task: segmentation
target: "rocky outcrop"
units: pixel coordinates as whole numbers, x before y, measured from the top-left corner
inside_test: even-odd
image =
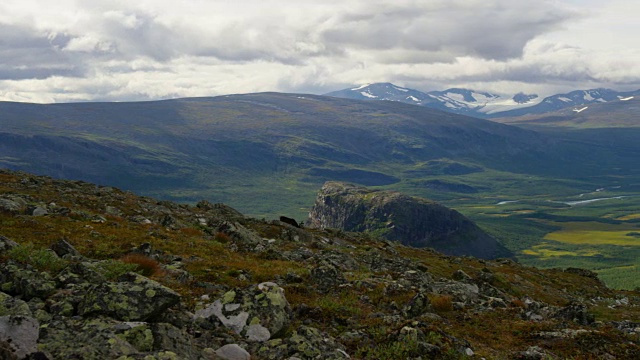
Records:
[[[336,228],[348,231],[367,232],[414,247],[429,247],[449,255],[468,255],[488,259],[500,257],[510,257],[511,253],[471,221],[458,212],[426,199],[407,196],[393,191],[378,191],[340,182],[326,182],[318,194],[315,204],[309,215],[306,225],[316,228]]]

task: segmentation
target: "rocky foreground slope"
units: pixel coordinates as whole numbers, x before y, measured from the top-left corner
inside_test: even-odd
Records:
[[[424,198],[412,197],[393,191],[372,190],[356,185],[340,182],[326,182],[318,194],[315,204],[309,214],[307,225],[316,228],[336,228],[348,231],[367,232],[375,234],[385,239],[416,247],[430,247],[440,252],[450,255],[467,255],[487,259],[494,259],[498,257],[508,257],[512,254],[465,216],[456,211]]]
[[[304,230],[282,222],[250,219],[223,205],[203,201],[194,206],[165,202],[83,182],[59,180],[0,170],[0,359],[461,359],[465,358],[544,359],[554,358],[631,359],[640,358],[640,293],[608,290],[592,272],[576,269],[541,270],[522,266],[507,259],[492,261],[442,255],[433,251],[417,249],[365,235],[333,230]]]

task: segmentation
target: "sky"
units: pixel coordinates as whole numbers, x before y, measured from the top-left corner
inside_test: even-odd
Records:
[[[0,100],[43,103],[89,101],[134,101],[272,91],[320,94],[366,83],[387,82],[424,91],[461,87],[510,95],[521,91],[545,96],[573,90],[603,87],[619,90],[640,90],[640,47],[636,37],[640,32],[640,2],[633,0],[384,0],[136,0],[1,0],[0,5]]]

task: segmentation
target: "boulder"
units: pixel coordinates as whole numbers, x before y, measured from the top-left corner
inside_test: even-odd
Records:
[[[430,300],[422,293],[419,293],[414,296],[404,308],[403,311],[403,315],[407,318],[413,318],[421,315],[427,312],[433,311]]]
[[[119,278],[119,282],[110,282],[94,285],[89,288],[86,295],[79,305],[78,312],[80,316],[102,315],[125,321],[143,321],[153,318],[172,306],[176,305],[180,299],[180,295],[174,291],[154,281],[135,273],[128,273]]]
[[[17,243],[10,239],[1,235],[0,236],[0,254],[1,254],[18,246],[19,246]]]
[[[37,216],[44,216],[49,214],[48,210],[44,207],[40,206],[35,206],[37,207],[30,208],[28,212],[30,214],[28,215]]]
[[[205,308],[196,312],[194,316],[196,320],[203,320],[221,324],[238,334],[245,336],[248,341],[262,342],[268,340],[272,337],[282,333],[290,323],[291,309],[282,289],[276,283],[267,282],[244,289],[233,290],[226,293],[212,304]]]
[[[22,300],[13,297],[7,294],[0,292],[0,316],[14,315],[25,316],[31,317],[33,315],[30,309],[28,304]]]
[[[130,326],[125,326],[120,322],[108,318],[80,319],[62,317],[51,321],[42,328],[38,345],[39,350],[54,354],[56,359],[116,359],[122,356],[127,356],[140,353],[136,346],[144,346],[144,332],[138,333],[134,336],[140,336],[137,342],[133,340],[134,334],[128,338],[123,333],[123,329],[130,329]],[[135,346],[129,342],[133,342]]]
[[[4,196],[0,197],[0,211],[8,212],[9,213],[16,214],[23,213],[26,207],[26,203],[23,199],[12,196]]]
[[[0,290],[10,294],[21,295],[24,300],[29,300],[36,297],[42,299],[46,298],[56,290],[56,284],[48,273],[44,272],[40,272],[28,266],[21,266],[10,261],[5,263],[0,263]]]
[[[250,252],[256,251],[256,247],[262,243],[262,238],[252,231],[237,222],[224,221],[216,226],[216,231],[227,235],[231,239],[234,250]]]
[[[473,303],[478,300],[479,296],[479,288],[477,285],[453,281],[455,282],[438,283],[434,284],[433,288],[435,293],[450,295],[453,297],[453,301],[456,302],[463,303],[468,305]]]
[[[223,346],[217,350],[215,352],[219,359],[226,360],[250,360],[251,358],[250,354],[245,350],[236,344],[228,344]]]
[[[18,315],[11,315],[7,316],[0,316],[0,342],[4,342],[8,343],[14,354],[18,359],[22,359],[33,352],[37,351],[37,343],[39,336],[39,324],[37,320],[31,317]]]
[[[262,359],[274,359],[327,360],[350,359],[349,355],[345,352],[344,347],[329,335],[313,327],[303,325],[298,327],[290,337],[286,339],[274,339],[269,341],[261,346],[256,354]]]
[[[60,240],[53,244],[52,244],[50,248],[60,257],[62,257],[66,255],[75,256],[80,256],[81,254],[68,242],[64,239],[60,239]]]
[[[577,303],[573,303],[569,305],[558,310],[553,316],[555,318],[565,320],[572,321],[578,324],[585,325],[589,325],[595,322],[595,318],[593,314],[592,314],[587,311],[587,307],[583,304]]]
[[[319,290],[323,291],[327,291],[331,289],[334,289],[340,285],[345,283],[346,281],[342,273],[334,266],[330,264],[324,264],[314,268],[310,270],[310,278],[313,283],[317,286]]]

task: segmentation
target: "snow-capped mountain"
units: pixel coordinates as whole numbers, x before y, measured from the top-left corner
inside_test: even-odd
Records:
[[[554,95],[543,99],[534,94],[526,94],[521,92],[511,97],[466,89],[456,88],[440,91],[423,92],[416,90],[402,87],[389,83],[374,83],[346,89],[325,94],[329,96],[362,100],[384,100],[395,101],[434,108],[450,112],[483,118],[508,117],[536,114],[541,114],[556,111],[561,109],[573,107],[576,112],[587,111],[589,104],[616,101],[626,101],[640,95],[640,90],[633,92],[619,92],[608,89],[579,90],[564,94]]]
[[[501,117],[510,117],[535,114],[542,114],[568,108],[573,108],[573,112],[580,113],[588,110],[590,104],[605,103],[619,101],[627,101],[637,96],[640,96],[640,90],[629,92],[619,92],[609,89],[601,89],[579,90],[574,91],[564,94],[557,94],[546,98],[534,106],[497,113],[495,115]]]
[[[434,91],[426,93],[437,101],[426,106],[453,112],[479,117],[490,117],[493,113],[505,111],[518,108],[529,107],[538,103],[538,96],[534,94],[528,95],[520,93],[511,98],[505,97],[495,94],[465,89],[455,88],[442,91]]]
[[[403,102],[418,105],[423,105],[424,101],[429,102],[434,100],[427,94],[416,90],[405,88],[389,83],[373,83],[351,88],[324,94],[328,96],[361,100],[386,100]]]

